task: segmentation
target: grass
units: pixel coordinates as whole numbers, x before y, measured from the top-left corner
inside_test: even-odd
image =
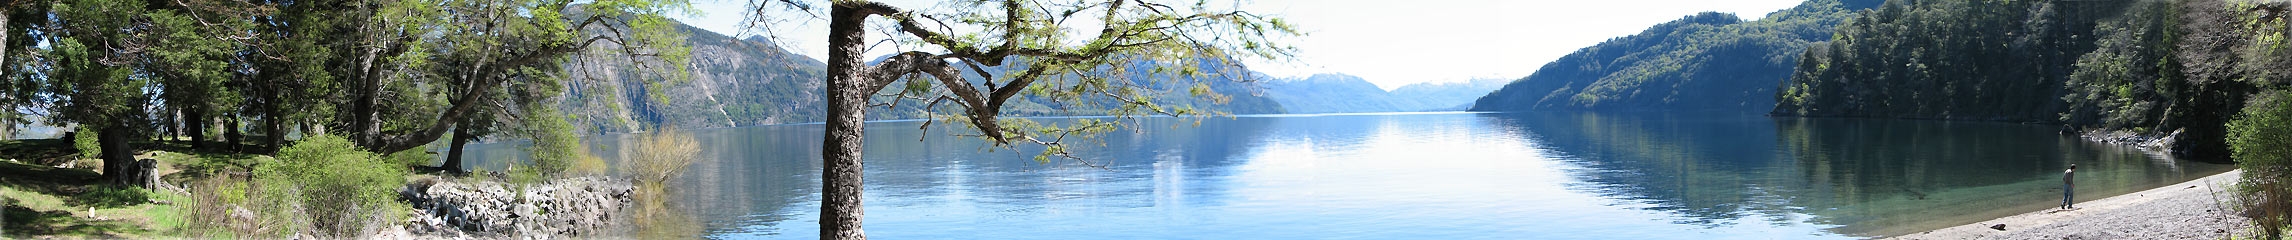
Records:
[[[46,236],[92,238],[140,238],[161,235],[179,228],[182,224],[175,214],[179,208],[175,205],[154,203],[150,200],[172,201],[183,199],[181,194],[154,194],[144,190],[109,187],[93,187],[54,193],[48,193],[15,186],[0,186],[0,196],[4,196],[8,204],[0,215],[5,215],[4,236],[11,238],[26,238],[34,236]]]
[[[0,140],[0,159],[7,159],[35,165],[53,166],[73,159],[78,155],[77,150],[73,149],[71,141],[59,139],[24,139],[20,140]]]
[[[68,140],[34,139],[30,140],[0,140],[0,200],[6,203],[0,211],[0,238],[143,238],[181,236],[187,229],[186,207],[196,201],[186,193],[166,190],[158,191],[104,184],[100,173],[86,168],[54,168],[55,164],[76,159],[77,154]],[[150,151],[136,157],[161,160],[159,172],[171,183],[187,178],[204,178],[206,175],[173,173],[211,173],[243,164],[251,155],[232,153],[188,154],[166,151]],[[156,148],[167,149],[166,143],[160,143]]]

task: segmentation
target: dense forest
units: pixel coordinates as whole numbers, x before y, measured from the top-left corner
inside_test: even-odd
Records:
[[[2177,136],[2170,150],[2220,160],[2228,154],[2226,125],[2245,105],[2247,96],[2269,89],[2281,89],[2287,74],[2292,72],[2281,47],[2282,19],[2268,19],[2272,5],[2215,1],[1895,1],[1859,15],[1840,29],[1836,41],[1807,50],[1772,112],[1778,115],[1949,119],[2060,123],[2075,131],[2120,131],[2153,136]]]
[[[1854,16],[1850,23],[1840,27],[1834,40],[1825,45],[1808,50],[1774,111],[1782,115],[1917,118],[2052,122],[2065,104],[2060,101],[2065,81],[2073,69],[2078,56],[2094,48],[2094,23],[2126,7],[2119,1],[2050,2],[2046,1],[1891,1],[1880,7]]]
[[[691,51],[667,17],[691,10],[686,2],[669,0],[556,1],[552,0],[266,1],[0,0],[0,136],[30,125],[67,131],[50,139],[0,139],[0,191],[6,191],[9,237],[58,234],[105,238],[138,238],[147,231],[198,238],[321,236],[343,238],[370,235],[374,226],[405,224],[400,216],[435,213],[410,208],[401,190],[421,171],[431,178],[467,174],[457,162],[461,145],[484,138],[530,139],[530,160],[492,175],[524,185],[605,174],[606,163],[589,152],[572,120],[585,112],[567,111],[558,104],[601,79],[567,71],[571,59],[623,59],[634,81],[649,84],[681,83]],[[108,218],[141,218],[165,220],[124,225]],[[624,167],[646,166],[661,158],[637,157]],[[575,210],[527,221],[578,217]],[[98,210],[152,209],[148,212],[98,214]],[[661,203],[658,197],[635,197],[637,202]],[[663,164],[645,169],[681,168],[682,164]],[[636,179],[637,185],[660,180]]]
[[[1497,91],[1479,99],[1471,109],[1477,111],[1516,111],[1550,109],[1605,110],[1682,110],[1686,109],[1760,111],[1772,106],[1775,82],[1788,76],[1801,51],[1812,43],[1830,40],[1833,29],[1855,11],[1878,5],[1878,0],[1810,0],[1798,6],[1773,13],[1760,20],[1747,22],[1732,14],[1707,12],[1660,24],[1634,35],[1615,38],[1577,51],[1545,65],[1529,76],[1516,80]]]
[[[2292,219],[2292,193],[2285,184],[2292,181],[2292,147],[2292,105],[2287,90],[2292,90],[2292,56],[2288,4],[2280,1],[2195,0],[2187,1],[1891,1],[1878,8],[1858,14],[1839,29],[1831,42],[1808,49],[1778,96],[1773,115],[1978,120],[2062,124],[2065,131],[2095,139],[2161,149],[2200,161],[2236,161],[2245,171],[2239,199],[2266,238],[2277,238]]]
[[[401,3],[391,4],[303,2],[280,3],[77,0],[6,6],[6,48],[1,87],[9,93],[0,99],[0,129],[32,124],[71,127],[74,137],[90,139],[89,147],[108,169],[102,172],[120,182],[135,182],[126,172],[140,151],[177,138],[195,148],[265,153],[284,147],[292,136],[338,135],[365,152],[387,154],[422,151],[423,146],[449,139],[457,146],[475,136],[498,135],[537,140],[540,151],[567,158],[578,143],[564,113],[554,105],[569,85],[589,79],[560,73],[567,58],[609,56],[662,64],[632,64],[624,67],[679,71],[690,49],[670,41],[683,38],[665,27],[668,3],[608,1],[598,5],[547,1],[500,4],[472,2]],[[653,82],[677,81],[674,75],[654,74]],[[526,14],[492,15],[499,12],[521,12]]]

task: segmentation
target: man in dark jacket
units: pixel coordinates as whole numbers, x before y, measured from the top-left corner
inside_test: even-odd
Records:
[[[2071,164],[2068,169],[2064,171],[2064,197],[2060,206],[2063,209],[2074,209],[2073,201],[2074,191],[2074,172],[2076,168],[2076,164]]]

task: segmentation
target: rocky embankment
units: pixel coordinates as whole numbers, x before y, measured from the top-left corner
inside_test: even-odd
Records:
[[[2158,153],[2170,153],[2172,147],[2183,135],[2183,131],[2177,130],[2170,133],[2161,135],[2151,135],[2139,134],[2128,131],[2088,131],[2078,134],[2082,137],[2090,141],[2126,146],[2131,146]]]
[[[400,190],[400,196],[415,208],[415,212],[403,225],[404,231],[419,236],[458,237],[512,237],[521,238],[594,235],[606,231],[622,218],[624,208],[630,205],[633,186],[627,181],[604,178],[584,177],[554,180],[542,184],[521,186],[497,181],[461,180],[430,178],[413,181]]]

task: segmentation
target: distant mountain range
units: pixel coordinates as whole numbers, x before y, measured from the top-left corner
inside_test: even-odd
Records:
[[[1288,113],[1338,113],[1464,110],[1475,99],[1501,86],[1504,80],[1487,79],[1453,83],[1421,83],[1409,85],[1387,91],[1359,77],[1337,73],[1324,73],[1302,78],[1280,79],[1264,84],[1266,95],[1281,104]]]
[[[567,69],[579,81],[567,81],[567,94],[559,104],[589,133],[629,132],[650,124],[667,124],[685,128],[713,128],[813,122],[821,121],[825,115],[824,98],[825,64],[817,59],[785,50],[760,37],[740,39],[679,23],[673,27],[688,34],[687,42],[693,51],[688,69],[691,77],[688,81],[639,81],[660,76],[633,67],[627,58],[599,55],[581,57],[569,62]],[[1185,90],[1196,82],[1206,83],[1213,92],[1229,97],[1225,103],[1198,101],[1189,96],[1171,96],[1155,98],[1154,103],[1165,106],[1192,106],[1196,109],[1237,114],[1262,114],[1285,113],[1279,103],[1262,96],[1248,83],[1215,79],[1126,79],[1143,87],[1163,91],[1168,95],[1187,94]],[[1024,97],[1015,100],[1004,110],[1008,116],[1091,115],[1103,107],[1085,103],[1055,103],[1049,106]],[[893,110],[871,109],[869,119],[910,119],[925,116],[916,108],[927,104],[910,101]],[[1219,66],[1204,66],[1206,72],[1222,71]],[[1161,77],[1144,74],[1131,74],[1137,78]]]

